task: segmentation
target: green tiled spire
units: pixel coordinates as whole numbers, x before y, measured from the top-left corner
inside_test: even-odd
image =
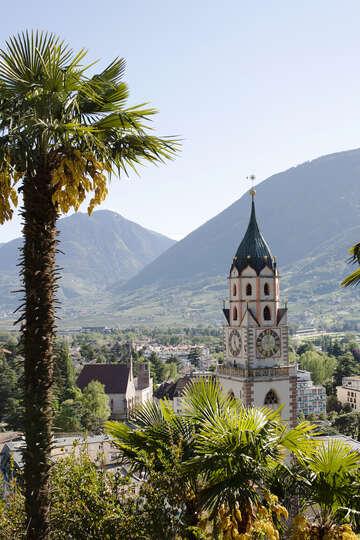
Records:
[[[256,218],[254,197],[255,195],[255,190],[251,190],[250,193],[252,197],[251,214],[249,223],[244,237],[238,248],[238,249],[234,258],[232,267],[236,267],[240,273],[246,266],[249,266],[255,270],[258,275],[266,265],[274,270],[275,268],[275,261],[268,246],[259,229]]]

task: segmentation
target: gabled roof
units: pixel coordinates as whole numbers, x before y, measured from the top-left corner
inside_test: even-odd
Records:
[[[103,384],[104,384],[106,394],[125,394],[127,387],[130,374],[130,365],[120,364],[85,364],[77,380],[77,385],[81,390],[90,382],[96,380]]]
[[[235,266],[238,269],[239,273],[248,266],[252,267],[258,275],[264,267],[267,266],[273,270],[275,269],[275,262],[268,245],[260,232],[256,218],[254,196],[254,192],[252,192],[252,200],[251,213],[248,227],[235,255],[231,269]]]
[[[246,317],[250,316],[252,320],[256,323],[257,326],[261,326],[260,325],[255,315],[251,309],[247,305],[247,307],[240,323],[240,325],[242,325]]]
[[[187,375],[174,382],[171,381],[162,383],[155,391],[154,396],[158,399],[162,399],[166,398],[172,400],[176,397],[180,397],[182,394],[185,388],[191,381],[191,376]]]
[[[230,324],[230,309],[228,308],[223,308],[223,313],[228,323]]]
[[[277,324],[279,324],[282,319],[287,312],[287,308],[279,308],[277,314]]]

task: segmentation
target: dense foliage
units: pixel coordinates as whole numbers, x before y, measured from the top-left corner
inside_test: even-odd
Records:
[[[54,427],[55,431],[74,432],[84,431],[93,432],[98,432],[104,421],[108,419],[110,412],[108,401],[103,385],[97,382],[90,383],[82,392],[75,384],[75,372],[67,341],[59,339],[55,342],[54,353],[54,386],[53,397]],[[21,345],[15,337],[5,336],[0,353],[0,421],[6,429],[23,430],[23,396],[22,389],[23,367],[23,359]]]
[[[137,487],[131,479],[104,470],[90,460],[84,447],[80,454],[74,450],[73,454],[64,458],[55,464],[51,472],[51,512],[50,516],[51,540],[64,540],[68,539],[85,540],[125,540],[136,539],[140,540],[171,539],[177,534],[182,534],[184,527],[181,521],[182,494],[179,474],[173,470],[167,470],[167,474],[161,475],[152,470],[147,479]],[[25,538],[26,520],[24,509],[24,497],[20,485],[13,483],[7,487],[8,494],[0,506],[0,540],[18,540]]]
[[[352,538],[351,528],[344,528],[351,536],[343,536],[339,527],[346,524],[345,499],[348,510],[355,509],[359,478],[360,456],[341,443],[335,445],[319,442],[313,437],[315,428],[305,421],[291,430],[282,423],[278,412],[268,409],[246,409],[237,401],[223,394],[216,383],[200,381],[188,386],[182,401],[184,412],[177,416],[167,402],[147,404],[135,411],[129,425],[113,422],[107,423],[107,430],[113,436],[122,456],[122,461],[135,473],[148,475],[153,468],[160,474],[166,474],[164,459],[181,471],[184,488],[184,520],[188,525],[185,538],[196,538],[196,531],[202,531],[206,538],[225,538],[243,540],[254,538],[277,538],[291,523],[293,538],[301,538],[299,531],[304,524],[315,533],[302,538],[316,539],[315,534],[328,534],[327,538]],[[292,516],[300,507],[305,513],[312,504],[319,508],[319,513],[314,515],[312,523],[302,515],[288,523],[288,510]],[[276,493],[275,477],[285,476],[286,480]],[[284,487],[290,484],[293,497],[285,496]],[[289,455],[292,455],[293,471],[289,467]],[[283,507],[282,501],[287,502],[288,508]],[[342,457],[335,461],[336,454]]]
[[[269,409],[246,409],[238,402],[222,394],[215,382],[198,381],[188,388],[184,401],[184,412],[176,416],[167,402],[149,403],[135,410],[130,424],[109,422],[108,427],[120,452],[118,472],[105,471],[101,454],[93,464],[84,448],[74,448],[73,454],[65,457],[54,465],[51,472],[51,539],[157,540],[276,540],[288,538],[295,540],[355,540],[357,525],[360,455],[339,441],[319,442],[313,426],[304,421],[295,428],[286,427],[277,412]],[[18,540],[25,538],[26,520],[24,509],[24,497],[20,483],[7,485],[7,496],[0,506],[0,540]],[[130,473],[123,477],[124,465]]]

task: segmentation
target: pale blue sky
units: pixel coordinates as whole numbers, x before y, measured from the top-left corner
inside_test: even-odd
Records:
[[[356,0],[247,0],[118,0],[88,1],[14,0],[1,5],[0,41],[2,46],[8,36],[26,28],[46,29],[58,33],[75,48],[88,47],[90,59],[101,59],[100,68],[117,55],[125,57],[128,65],[126,79],[130,87],[130,103],[149,101],[161,110],[155,122],[158,133],[165,135],[180,134],[184,139],[182,155],[171,164],[159,167],[148,166],[142,169],[140,178],[112,182],[109,199],[102,207],[111,209],[143,225],[178,239],[184,236],[233,202],[249,187],[244,178],[254,171],[259,180],[299,163],[321,155],[360,146],[360,2]],[[19,222],[15,220],[13,224],[0,227],[0,243],[20,234]]]

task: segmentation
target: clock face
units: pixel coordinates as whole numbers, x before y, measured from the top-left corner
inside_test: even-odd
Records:
[[[230,353],[234,356],[239,356],[239,355],[241,351],[241,342],[242,344],[240,332],[237,330],[231,330],[230,334],[229,335],[229,347]]]
[[[280,338],[278,334],[274,330],[270,329],[266,329],[258,335],[256,342],[257,352],[263,357],[270,357],[276,354],[280,349]]]

